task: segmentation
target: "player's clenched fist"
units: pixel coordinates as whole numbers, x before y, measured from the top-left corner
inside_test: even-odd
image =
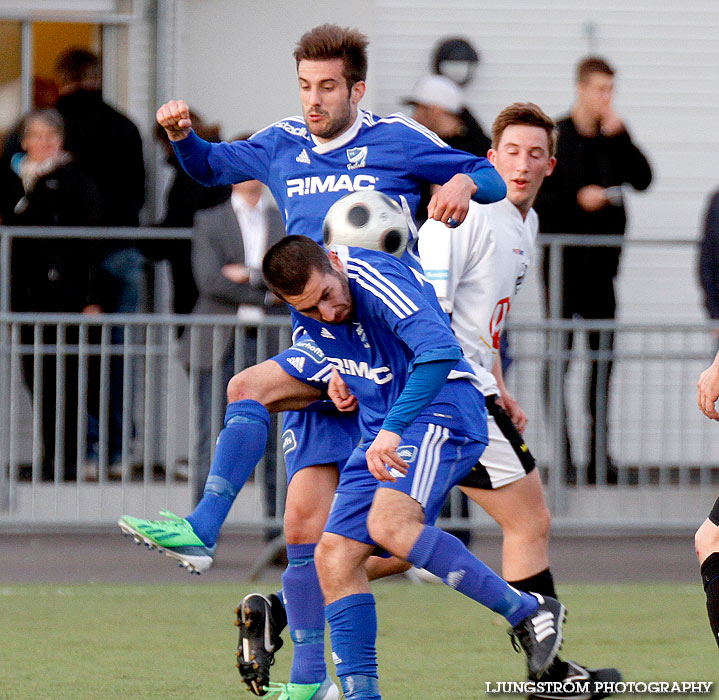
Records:
[[[183,100],[172,100],[158,108],[156,115],[157,122],[165,129],[169,139],[172,141],[178,141],[184,139],[190,134],[191,126],[190,112],[187,103]]]

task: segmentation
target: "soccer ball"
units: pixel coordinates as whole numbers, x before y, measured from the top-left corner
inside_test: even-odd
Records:
[[[409,229],[405,215],[397,202],[377,190],[362,190],[345,195],[334,203],[329,209],[324,219],[323,228],[323,240],[326,248],[336,244],[360,247],[389,253],[400,258],[406,247],[409,237]]]

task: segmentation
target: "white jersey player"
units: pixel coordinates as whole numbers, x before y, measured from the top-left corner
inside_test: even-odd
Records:
[[[450,315],[452,328],[481,384],[485,397],[494,397],[514,420],[521,431],[526,423],[525,415],[508,393],[503,381],[499,353],[500,336],[513,301],[525,277],[533,255],[538,229],[537,215],[531,208],[525,217],[508,197],[491,205],[471,205],[464,223],[452,231],[450,237],[430,220],[420,229],[419,250],[425,265],[425,274],[432,283],[444,311]],[[497,488],[523,477],[535,465],[530,453],[519,444],[517,454],[492,418],[490,424],[494,439],[482,458],[482,464],[486,470],[481,486],[485,488]]]
[[[499,338],[512,303],[524,279],[534,251],[538,227],[537,215],[531,208],[543,180],[554,168],[555,131],[553,121],[532,103],[515,103],[502,110],[492,126],[492,147],[487,155],[507,185],[507,199],[488,205],[472,205],[464,222],[448,235],[429,220],[419,231],[419,249],[426,275],[433,284],[443,309],[451,316],[451,325],[466,357],[480,379],[487,404],[489,443],[471,474],[461,484],[462,490],[496,520],[503,530],[502,575],[516,589],[556,597],[548,556],[550,518],[537,469],[521,434],[528,419],[507,390],[502,377]],[[600,682],[622,678],[616,669],[589,670],[574,662],[557,659],[548,677],[567,684],[560,697],[577,697],[575,681]],[[605,697],[595,686],[591,698]],[[531,698],[558,697],[537,692]]]

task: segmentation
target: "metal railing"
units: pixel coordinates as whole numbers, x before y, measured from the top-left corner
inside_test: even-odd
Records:
[[[191,346],[201,329],[213,328],[211,441],[220,429],[224,401],[223,330],[232,333],[235,372],[245,366],[246,338],[257,333],[258,361],[289,345],[289,321],[270,317],[257,326],[242,326],[234,317],[157,314],[17,314],[9,311],[10,238],[17,237],[190,238],[190,230],[136,229],[0,229],[0,496],[0,529],[38,527],[109,525],[123,512],[150,516],[162,507],[184,514],[192,507],[202,469],[195,446],[201,419],[195,402],[201,376],[192,357],[187,372],[180,360],[178,334],[182,326]],[[632,323],[559,319],[561,304],[561,255],[551,256],[549,318],[511,323],[509,330],[514,363],[506,381],[531,419],[525,435],[545,478],[555,529],[609,531],[689,529],[704,518],[716,495],[719,478],[719,442],[712,437],[715,426],[700,415],[694,404],[696,378],[714,353],[707,323]],[[281,457],[269,453],[252,482],[241,493],[228,521],[231,527],[267,529],[280,527],[285,481]],[[587,382],[586,367],[592,362],[614,366],[606,412],[608,448],[613,465],[597,460],[596,484],[587,483],[585,472],[588,411],[583,394]],[[42,455],[43,412],[39,398],[44,364],[53,363],[59,379],[66,377],[69,358],[79,397],[68,415],[60,392],[56,395],[52,479],[44,482]],[[598,237],[547,236],[539,243],[558,252],[564,245],[693,246],[692,241],[637,241]],[[121,394],[119,458],[114,461],[111,441],[113,365],[120,368]],[[591,351],[579,341],[571,354],[565,347],[569,332],[580,339],[592,332],[614,335],[614,347]],[[94,473],[86,471],[89,439],[88,387],[94,391],[96,453]],[[63,436],[71,420],[77,473],[65,475]],[[482,529],[492,527],[488,517],[473,507],[469,526]],[[563,406],[567,405],[573,454],[567,455],[563,432]],[[566,471],[570,456],[578,471],[576,483],[567,483]],[[468,525],[455,516],[442,524],[454,528]],[[270,513],[268,491],[273,487],[278,506]],[[52,328],[50,341],[42,337],[45,328]],[[606,477],[616,467],[616,484]],[[113,331],[120,329],[120,341],[113,342]]]

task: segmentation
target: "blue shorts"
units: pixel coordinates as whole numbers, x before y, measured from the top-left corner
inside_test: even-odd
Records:
[[[336,463],[341,471],[360,440],[360,434],[356,413],[341,413],[336,410],[332,402],[321,401],[301,411],[288,411],[284,413],[282,443],[288,485],[296,472],[304,468],[315,465]],[[317,404],[330,404],[325,409]]]
[[[284,413],[282,443],[288,484],[297,471],[310,466],[334,463],[341,469],[361,440],[356,412],[348,413],[339,412],[329,400],[316,402],[302,411],[288,411]],[[302,332],[291,347],[272,358],[286,373],[304,383],[326,392],[332,366],[327,361],[322,351],[306,333]]]
[[[414,423],[404,431],[398,453],[411,468],[404,477],[395,472],[397,482],[378,482],[367,467],[365,452],[369,445],[356,448],[341,473],[335,497],[325,530],[367,544],[376,544],[369,536],[366,520],[377,488],[388,488],[406,493],[423,506],[426,524],[434,524],[449,491],[471,471],[485,448],[484,443],[452,432],[449,428],[428,423]]]

